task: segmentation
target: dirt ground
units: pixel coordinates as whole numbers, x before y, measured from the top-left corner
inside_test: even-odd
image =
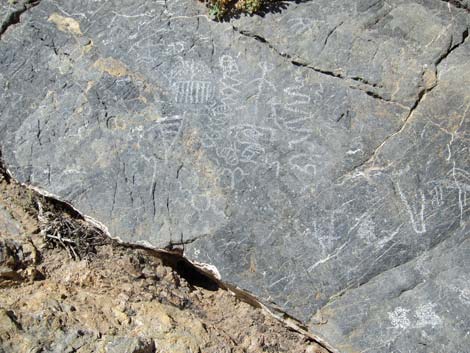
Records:
[[[0,170],[0,353],[21,352],[33,353],[46,352],[111,352],[115,353],[188,352],[286,352],[327,353],[324,349],[301,334],[290,329],[263,311],[238,299],[231,293],[171,256],[167,258],[149,250],[130,248],[113,242],[91,227],[71,210],[16,183]]]

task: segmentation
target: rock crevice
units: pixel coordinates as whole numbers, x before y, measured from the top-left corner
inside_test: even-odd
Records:
[[[6,13],[4,17],[0,23],[0,41],[4,34],[10,27],[20,23],[21,15],[33,7],[37,6],[41,0],[24,0],[19,2],[19,4],[12,5],[8,8],[6,8]]]

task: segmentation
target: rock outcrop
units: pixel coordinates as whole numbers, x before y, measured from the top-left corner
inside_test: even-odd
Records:
[[[248,353],[269,352],[302,353],[329,353],[302,332],[296,332],[274,318],[261,308],[253,306],[241,300],[198,271],[180,256],[119,244],[91,226],[77,213],[67,205],[41,195],[11,180],[6,180],[0,170],[0,280],[0,353],[44,352],[53,353],[180,353],[194,352],[215,353]],[[2,218],[7,219],[11,227],[3,228]],[[80,239],[86,239],[90,247],[80,244]]]
[[[6,164],[15,179],[51,193],[101,223],[120,241],[160,248],[182,247],[189,260],[214,266],[222,278],[296,318],[342,352],[468,352],[470,306],[469,203],[470,180],[469,159],[470,71],[469,16],[468,1],[416,0],[311,1],[285,4],[283,11],[218,23],[208,20],[204,6],[187,0],[155,1],[43,1],[21,15],[20,22],[5,29],[0,42],[0,146]]]

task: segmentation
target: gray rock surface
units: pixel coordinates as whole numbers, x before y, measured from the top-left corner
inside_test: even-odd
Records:
[[[22,14],[20,23],[5,31],[0,41],[0,144],[6,164],[15,178],[54,194],[105,225],[111,234],[125,241],[160,247],[184,245],[186,255],[192,260],[215,265],[224,280],[249,291],[305,323],[342,352],[470,352],[470,326],[468,233],[470,176],[469,164],[470,48],[467,40],[470,17],[464,1],[417,0],[313,1],[287,4],[282,12],[237,19],[226,24],[209,21],[203,5],[186,0],[164,1],[44,1]]]
[[[34,0],[2,0],[0,3],[0,37],[6,31],[8,27],[15,24],[19,22],[19,19],[22,13],[38,3],[38,1]]]

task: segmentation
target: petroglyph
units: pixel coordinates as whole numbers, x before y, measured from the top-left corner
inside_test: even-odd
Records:
[[[213,113],[211,118],[222,123],[226,122],[234,111],[238,109],[237,104],[237,96],[240,92],[242,81],[239,79],[240,73],[238,65],[235,59],[229,55],[224,55],[219,58],[219,66],[222,71],[222,76],[220,80],[220,86],[221,104],[214,107],[212,111]]]
[[[294,86],[288,87],[284,89],[285,97],[281,101],[273,100],[271,101],[271,105],[275,123],[282,130],[286,130],[294,134],[289,142],[289,147],[292,148],[308,139],[312,132],[306,125],[311,118],[310,108],[311,99],[309,95],[303,93],[305,86],[304,88],[303,78],[299,76],[295,78],[297,84]]]
[[[393,312],[388,312],[388,318],[393,329],[405,331],[411,329],[417,329],[427,327],[436,328],[434,327],[442,325],[442,320],[435,310],[437,304],[431,302],[429,303],[423,304],[417,307],[411,315],[411,309],[410,309],[399,306],[396,307]]]
[[[310,176],[315,176],[317,171],[317,168],[315,164],[309,162],[310,158],[311,160],[311,155],[307,154],[298,154],[289,158],[289,163],[292,167],[292,168]]]
[[[253,108],[253,112],[254,116],[257,116],[260,109],[260,104],[269,104],[274,94],[275,96],[277,89],[273,82],[269,79],[270,73],[274,70],[274,66],[267,62],[259,62],[258,66],[261,72],[259,77],[249,82],[249,85],[255,86],[256,91],[252,98],[254,101]]]
[[[417,261],[415,267],[415,268],[421,275],[426,277],[430,275],[431,274],[431,270],[428,263],[429,259],[429,256],[420,256]]]
[[[180,103],[199,104],[208,103],[211,98],[213,94],[213,87],[211,81],[193,81],[190,80],[177,82],[173,86],[176,92],[176,102]]]
[[[468,305],[470,306],[470,287],[467,286],[466,287],[464,283],[462,286],[452,285],[449,286],[450,289],[454,292],[458,294],[458,298],[463,304]]]
[[[372,219],[370,215],[367,215],[360,224],[358,228],[357,233],[360,239],[364,240],[369,245],[373,243],[377,240],[377,236],[375,234],[375,224]]]
[[[237,145],[237,150],[241,151],[240,154],[240,161],[247,163],[256,163],[260,156],[265,155],[265,148],[269,146],[269,143],[273,141],[274,133],[274,129],[259,127],[248,124],[242,125],[231,127],[231,134]]]
[[[186,47],[185,42],[179,41],[178,42],[170,43],[167,46],[167,48],[166,53],[169,55],[178,55],[184,52],[185,48]]]
[[[311,115],[308,108],[311,101],[311,97],[301,92],[303,91],[305,85],[304,82],[304,77],[299,76],[294,79],[297,85],[285,88],[284,91],[288,97],[293,99],[285,104],[285,109],[294,113],[298,113],[302,115]]]
[[[421,189],[417,190],[414,198],[416,201],[417,205],[413,206],[410,201],[405,195],[401,189],[399,182],[396,185],[397,190],[402,201],[409,216],[412,227],[414,231],[418,234],[422,234],[426,232],[426,226],[424,216],[426,199],[424,193]]]
[[[454,162],[453,166],[452,171],[452,178],[454,182],[455,187],[458,192],[458,202],[460,213],[460,222],[463,227],[464,221],[463,217],[466,210],[467,204],[467,191],[470,191],[470,174],[464,170],[456,167]]]
[[[408,319],[408,314],[410,310],[399,306],[395,308],[393,312],[388,312],[388,317],[393,328],[396,329],[405,330],[409,328],[411,324],[409,317]]]
[[[231,169],[224,167],[222,167],[218,169],[218,177],[222,187],[228,187],[233,190],[236,188],[237,184],[243,180],[246,176],[250,175],[249,173],[245,172],[242,168],[238,167],[236,167]]]
[[[176,142],[181,135],[183,128],[184,122],[184,118],[180,116],[171,116],[169,117],[164,117],[160,119],[152,126],[146,129],[145,134],[147,141],[153,141],[157,143],[157,146],[164,148],[164,160],[167,161],[174,146]]]
[[[193,61],[180,60],[174,69],[171,75],[172,83],[171,85],[175,96],[176,103],[191,104],[206,104],[210,103],[215,93],[215,89],[211,78],[212,76],[210,70],[204,64]]]
[[[442,1],[421,1],[411,6],[404,1],[385,2],[376,0],[301,2],[282,7],[280,13],[235,18],[228,22],[210,21],[203,3],[182,1],[65,1],[41,1],[0,37],[0,147],[3,160],[15,179],[55,194],[104,224],[112,235],[126,242],[164,248],[176,241],[185,243],[185,256],[193,260],[192,249],[198,252],[197,260],[217,267],[223,280],[250,292],[268,305],[272,302],[305,325],[316,311],[324,309],[325,321],[314,330],[346,352],[462,351],[466,340],[468,287],[465,273],[469,215],[468,126],[468,17],[463,9]]]
[[[220,148],[217,148],[217,155],[221,158],[222,158],[224,162],[228,165],[233,166],[237,166],[240,162],[238,155],[238,151],[233,145],[231,146],[224,147]]]
[[[400,225],[395,230],[388,233],[387,235],[388,232],[383,232],[381,233],[386,235],[384,236],[382,236],[375,244],[376,248],[380,249],[384,247],[387,243],[391,242],[400,232],[402,225]]]
[[[331,212],[325,223],[319,224],[315,219],[312,223],[312,233],[313,239],[317,240],[321,250],[320,254],[322,258],[310,266],[307,270],[308,272],[312,272],[319,266],[335,258],[344,248],[349,243],[349,239],[347,239],[340,244],[341,239],[341,235],[338,234],[335,227],[335,223],[338,217],[336,213],[341,214],[342,210],[336,210]]]
[[[442,322],[441,318],[437,315],[434,309],[437,305],[433,303],[428,303],[422,305],[418,307],[415,313],[417,319],[416,326],[418,328],[429,326],[433,327],[440,326]]]
[[[312,19],[308,18],[295,18],[287,20],[287,24],[288,24],[295,35],[299,35],[310,29],[313,26],[314,22]]]

